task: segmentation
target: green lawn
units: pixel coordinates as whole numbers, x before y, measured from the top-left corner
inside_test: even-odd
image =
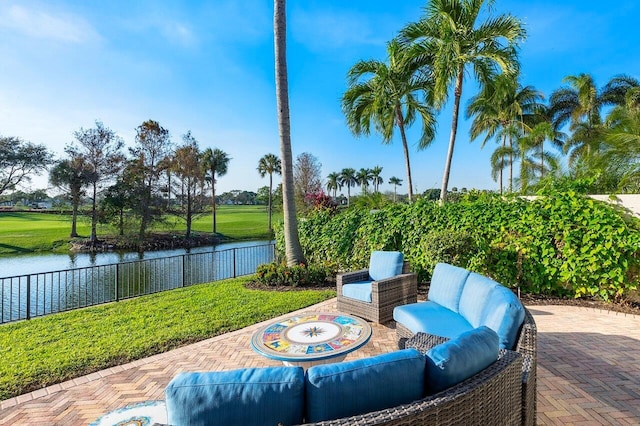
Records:
[[[0,212],[0,254],[14,254],[38,251],[67,251],[71,224],[71,215],[22,212]],[[268,238],[267,227],[268,217],[264,206],[219,206],[217,213],[217,232],[230,239],[261,239]],[[173,216],[168,216],[163,224],[158,225],[152,230],[180,232],[185,229],[184,221]],[[193,231],[212,232],[212,218],[210,213],[198,217],[193,225]],[[81,236],[88,237],[90,230],[90,223],[88,217],[84,216],[78,219],[78,232]],[[113,227],[106,225],[98,225],[98,236],[113,234],[117,232]],[[275,214],[274,221],[280,220],[281,215]]]
[[[335,296],[335,290],[278,292],[249,290],[242,285],[252,278],[246,277],[189,287],[123,301],[0,326],[0,400],[106,368],[128,362],[231,331],[314,304]]]
[[[0,217],[0,254],[14,254],[37,251],[46,251],[58,249],[67,251],[71,222],[71,215],[66,215],[20,212],[1,212]],[[77,224],[78,234],[88,236],[90,231],[90,224],[81,220]]]

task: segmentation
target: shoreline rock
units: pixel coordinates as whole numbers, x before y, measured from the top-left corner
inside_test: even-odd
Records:
[[[190,248],[218,244],[224,241],[220,236],[208,234],[193,234],[188,238],[181,234],[151,234],[140,241],[138,238],[122,237],[103,237],[93,244],[87,239],[72,241],[70,251],[81,253],[87,253],[106,252],[123,250],[140,252],[182,248]]]

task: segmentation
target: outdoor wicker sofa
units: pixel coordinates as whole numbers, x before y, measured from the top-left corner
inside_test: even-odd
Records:
[[[442,392],[411,403],[375,412],[316,423],[308,423],[304,425],[319,426],[353,426],[376,425],[394,426],[453,425],[504,426],[521,424],[520,378],[522,365],[522,356],[516,352],[501,349],[500,359],[478,374]],[[419,346],[412,346],[419,350]]]
[[[393,320],[393,309],[397,306],[417,302],[417,274],[409,272],[409,263],[403,260],[401,252],[372,252],[369,268],[345,273],[337,275],[337,307],[338,311],[354,315],[376,323],[385,323]],[[385,267],[384,260],[388,261],[389,256],[395,256],[394,261],[399,261],[400,266],[395,270]],[[356,288],[364,287],[365,291],[355,295],[345,295],[346,288]],[[375,275],[374,268],[382,268],[387,269],[381,274]],[[381,275],[385,278],[376,278]]]
[[[497,340],[485,339],[492,331],[485,328],[466,333],[450,345],[440,356],[446,355],[446,359],[471,360],[484,357],[487,362],[473,373],[455,384],[438,387],[428,381],[439,373],[431,371],[423,376],[415,374],[412,368],[420,359],[437,360],[437,350],[445,348],[447,344],[434,348],[440,338],[417,335],[407,341],[408,351],[398,351],[366,359],[320,366],[324,371],[325,397],[305,404],[304,417],[308,419],[315,407],[331,406],[339,402],[349,405],[358,401],[358,395],[353,393],[353,384],[357,390],[374,382],[373,393],[379,395],[394,395],[394,389],[411,388],[417,382],[437,392],[408,403],[401,403],[382,410],[361,411],[361,414],[303,424],[320,426],[339,425],[521,425],[521,386],[522,356],[515,351],[497,350]],[[290,378],[303,372],[300,367],[276,367],[269,369],[258,369],[259,380],[248,380],[260,389],[239,387],[236,379],[247,379],[247,370],[237,370],[230,388],[218,389],[220,381],[213,384],[213,394],[207,394],[207,384],[199,380],[198,373],[187,373],[183,376],[174,378],[167,388],[167,410],[178,409],[185,412],[187,417],[178,422],[201,425],[228,424],[240,422],[254,424],[295,424],[276,413],[287,413],[298,409],[291,401],[296,399],[295,394],[282,394],[283,388],[292,383]],[[304,400],[320,397],[312,379],[312,367],[305,376]],[[480,354],[488,343],[489,348],[493,345],[493,361]],[[211,403],[216,404],[220,399],[227,400],[208,414],[203,413]],[[458,361],[435,369],[461,368]],[[258,420],[245,418],[248,412],[260,413]],[[281,395],[274,402],[273,395],[265,397],[269,392]],[[278,375],[287,377],[286,381],[278,381]],[[272,380],[265,380],[265,374],[272,374]],[[345,374],[351,378],[345,382]],[[341,394],[334,398],[335,391]],[[357,375],[349,376],[355,370]],[[247,398],[247,392],[254,395]],[[361,376],[364,367],[365,377]],[[310,391],[310,385],[316,390]]]
[[[536,413],[537,397],[536,393],[537,361],[537,328],[534,319],[529,310],[522,306],[524,313],[524,319],[518,330],[513,347],[506,348],[512,350],[522,355],[522,424],[527,425],[534,425],[536,422]],[[434,346],[447,341],[449,338],[423,332],[419,332],[415,333],[401,322],[396,322],[396,331],[399,350],[408,346],[409,342],[420,340],[422,349],[428,349]]]

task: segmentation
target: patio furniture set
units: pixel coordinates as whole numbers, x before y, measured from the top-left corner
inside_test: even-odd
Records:
[[[417,279],[399,252],[372,252],[369,269],[339,275],[337,279],[337,305],[339,313],[309,313],[289,317],[263,327],[254,334],[251,347],[262,355],[285,362],[286,367],[251,368],[221,372],[183,373],[173,378],[165,390],[168,423],[174,425],[258,424],[287,425],[299,424],[336,425],[421,425],[426,424],[535,425],[536,407],[536,327],[532,317],[511,290],[484,276],[448,264],[438,264],[433,273],[426,302],[417,302]],[[361,318],[382,323],[395,320],[399,350],[368,358],[340,362],[346,354],[365,345],[371,335],[371,328]]]

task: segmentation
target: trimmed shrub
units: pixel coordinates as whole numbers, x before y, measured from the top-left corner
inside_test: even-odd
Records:
[[[320,286],[324,284],[327,277],[327,273],[325,268],[316,266],[302,264],[293,266],[287,266],[286,264],[268,263],[259,265],[256,271],[257,281],[268,286],[277,286],[281,285],[294,287],[301,286]]]
[[[401,250],[422,281],[428,279],[435,263],[441,261],[457,264],[491,277],[509,287],[517,287],[529,293],[577,297],[597,297],[605,300],[621,297],[638,287],[640,264],[640,221],[614,206],[569,191],[545,196],[533,201],[516,198],[504,198],[494,194],[475,194],[463,197],[461,201],[440,206],[434,201],[421,199],[411,204],[393,204],[377,210],[351,208],[334,216],[320,210],[299,221],[298,225],[301,242],[308,262],[326,267],[335,272],[365,268],[372,250]],[[276,235],[278,250],[284,250],[284,237],[280,229]]]

